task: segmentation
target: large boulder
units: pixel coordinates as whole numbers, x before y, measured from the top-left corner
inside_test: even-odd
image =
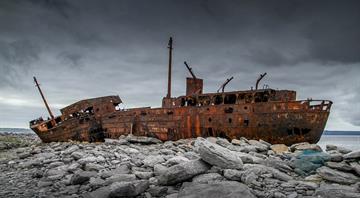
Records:
[[[358,198],[360,197],[360,193],[356,188],[349,186],[334,184],[328,184],[322,183],[319,188],[316,189],[314,196],[318,197],[327,198]]]
[[[251,193],[249,188],[245,185],[241,183],[233,181],[226,181],[228,182],[223,182],[207,184],[199,183],[184,183],[178,194],[178,198],[216,198],[220,197],[225,198],[255,198],[256,196]]]
[[[360,178],[350,173],[346,173],[341,171],[338,171],[334,169],[329,168],[329,167],[324,166],[322,167],[317,169],[317,173],[324,179],[330,181],[343,184],[355,184],[355,183],[360,181]]]
[[[293,160],[293,164],[296,172],[299,174],[307,175],[313,173],[318,168],[324,165],[326,161],[327,163],[331,158],[329,154],[323,152],[319,152],[315,150],[304,150],[302,151],[298,151],[295,160]]]
[[[208,141],[203,138],[198,138],[196,141],[197,146],[198,144],[198,149],[201,159],[212,165],[217,166],[223,168],[237,169],[241,169],[243,167],[243,163],[240,156],[235,152],[223,147]]]
[[[134,197],[144,192],[149,186],[149,182],[146,180],[136,180],[138,181],[126,182],[119,182],[113,183],[110,187],[110,192],[109,196],[110,198],[129,197]]]
[[[204,162],[201,160],[193,160],[191,161],[182,163],[171,167],[166,169],[160,176],[159,174],[159,184],[166,185],[171,185],[188,180],[197,175],[205,173],[209,168],[209,165]]]

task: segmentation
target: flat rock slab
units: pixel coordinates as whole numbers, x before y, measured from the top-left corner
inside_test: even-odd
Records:
[[[129,135],[124,139],[131,143],[149,144],[155,144],[162,143],[162,141],[156,138],[143,136],[137,136]]]
[[[198,146],[199,153],[201,158],[206,162],[212,165],[217,166],[222,168],[235,169],[240,169],[243,167],[243,163],[240,156],[235,152],[206,140],[203,138],[197,138],[196,143]]]
[[[343,184],[355,184],[355,183],[360,181],[360,178],[350,173],[347,173],[333,169],[324,166],[322,167],[317,169],[317,173],[324,179],[330,181]]]
[[[109,196],[110,198],[129,197],[134,197],[144,192],[149,186],[149,182],[146,180],[136,180],[138,181],[128,182],[119,182],[113,183],[110,187],[110,192]]]
[[[171,167],[167,169],[163,172],[161,174],[159,177],[159,183],[163,185],[170,185],[185,181],[197,175],[205,173],[209,168],[209,165],[204,162],[201,160],[193,160],[191,161],[182,163]]]
[[[323,184],[318,188],[316,190],[314,196],[318,197],[331,198],[359,198],[360,196],[360,191],[354,188],[354,187],[342,185],[332,184]]]
[[[223,182],[207,184],[197,183],[184,183],[178,195],[178,198],[220,198],[218,197],[227,198],[255,198],[256,196],[252,194],[247,186],[241,183],[232,181],[226,181],[228,182]]]
[[[360,159],[360,150],[358,151],[353,151],[344,155],[344,157],[343,155],[344,159]]]

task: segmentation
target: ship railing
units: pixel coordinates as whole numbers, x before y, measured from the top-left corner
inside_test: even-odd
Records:
[[[306,100],[300,100],[299,102],[303,103],[301,104],[305,104],[307,105],[309,109],[313,110],[330,111],[330,109],[332,105],[333,102],[329,100],[318,100],[308,99]]]

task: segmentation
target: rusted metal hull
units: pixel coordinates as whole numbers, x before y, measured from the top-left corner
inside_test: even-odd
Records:
[[[117,138],[121,135],[126,135],[131,133],[135,135],[150,136],[156,137],[164,141],[169,140],[176,140],[184,138],[188,138],[214,136],[218,136],[230,139],[245,137],[252,139],[261,139],[273,143],[284,143],[289,145],[294,143],[306,141],[312,143],[317,143],[322,134],[329,114],[328,110],[310,108],[308,104],[296,101],[291,102],[271,102],[262,104],[258,103],[237,105],[227,105],[196,107],[189,109],[188,107],[170,108],[146,109],[123,112],[115,112],[103,118],[102,125],[105,132],[105,137],[112,138]]]
[[[46,143],[51,142],[65,142],[70,140],[75,141],[86,141],[88,142],[103,141],[104,137],[103,129],[97,120],[93,117],[89,117],[81,119],[73,118],[65,121],[55,127],[48,129],[44,127],[38,125],[31,128],[39,137],[42,141]]]

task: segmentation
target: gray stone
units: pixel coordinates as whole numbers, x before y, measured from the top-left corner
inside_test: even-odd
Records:
[[[85,193],[81,196],[84,198],[108,198],[110,194],[110,187],[108,186],[100,188],[97,189],[97,190],[90,192]]]
[[[212,183],[218,181],[223,181],[224,179],[225,178],[218,173],[206,173],[208,174],[204,174],[198,175],[192,178],[192,182],[195,183]]]
[[[80,158],[84,157],[85,154],[81,152],[76,151],[72,153],[71,154],[71,158],[72,156],[75,160],[82,159]]]
[[[260,152],[268,151],[270,147],[268,145],[258,142],[260,141],[254,140],[250,140],[248,141],[250,145],[255,146],[256,150]]]
[[[163,165],[159,164],[156,164],[154,167],[154,174],[157,176],[164,174],[167,170],[167,167]]]
[[[330,181],[343,184],[353,184],[360,181],[360,178],[350,173],[341,172],[334,169],[329,168],[325,166],[322,167],[317,169],[317,173],[324,179]]]
[[[103,185],[107,185],[117,182],[128,182],[136,180],[136,176],[133,174],[115,174],[117,175],[113,175],[105,180],[105,184]]]
[[[129,135],[125,138],[128,142],[133,143],[150,144],[155,144],[162,143],[162,141],[158,139],[152,137],[138,136]]]
[[[43,152],[45,153],[39,153],[34,155],[35,158],[40,158],[49,159],[56,156],[55,155],[54,153]]]
[[[245,170],[243,174],[245,176],[249,175],[250,173],[254,173],[254,175],[258,176],[266,174],[271,174],[272,177],[280,180],[285,181],[293,180],[293,178],[285,173],[281,172],[278,170],[274,168],[258,164],[245,164],[244,167]],[[242,180],[243,182],[243,179]]]
[[[351,150],[346,148],[334,145],[326,145],[326,151],[337,151],[343,154],[346,154],[351,152]]]
[[[199,153],[202,159],[208,163],[212,165],[217,166],[222,168],[241,169],[243,165],[242,161],[239,155],[235,152],[208,141],[203,138],[199,138],[196,140],[198,147]]]
[[[144,165],[150,167],[154,167],[155,164],[159,164],[165,162],[165,159],[160,155],[156,155],[154,156],[147,156],[143,161]]]
[[[360,176],[360,166],[359,162],[350,162],[350,165],[355,172]]]
[[[193,160],[188,162],[187,162],[176,165],[169,168],[162,174],[159,177],[159,183],[163,185],[170,185],[178,183],[189,179],[195,176],[206,172],[209,168],[208,164],[207,164],[201,160]]]
[[[334,153],[330,154],[330,161],[336,162],[340,162],[343,161],[343,155],[339,153]]]
[[[83,164],[84,165],[90,163],[98,161],[97,160],[97,158],[93,156],[88,156],[90,157],[85,157],[80,159],[77,161],[79,164]]]
[[[154,173],[153,175],[153,172],[147,172],[137,171],[132,172],[135,174],[137,178],[144,179],[148,179],[152,177],[153,177]]]
[[[315,151],[322,152],[322,151],[321,147],[315,144],[310,144],[307,142],[303,142],[301,143],[297,143],[290,146],[290,150],[293,152],[297,150],[303,151],[304,150],[311,150]]]
[[[333,162],[326,162],[325,165],[331,168],[343,171],[351,171],[353,168],[345,162],[339,162],[341,163]]]
[[[87,171],[95,171],[99,172],[97,171],[104,169],[104,166],[94,163],[88,163],[87,165],[86,163],[84,169]]]
[[[80,148],[76,145],[74,145],[67,148],[67,149],[62,152],[65,154],[70,154],[78,150]]]
[[[167,193],[168,188],[163,186],[150,186],[150,188],[146,191],[148,192],[152,195],[150,196],[158,197],[162,197],[166,195]]]
[[[109,196],[110,198],[127,197],[134,197],[144,192],[149,186],[149,182],[145,180],[136,180],[138,181],[128,182],[119,182],[113,183],[110,187],[110,192]]]
[[[81,184],[82,184],[90,180],[91,177],[95,177],[96,176],[96,172],[82,171],[83,172],[79,172],[73,175],[70,182],[72,185]]]
[[[237,181],[241,181],[241,177],[242,177],[244,172],[242,171],[231,169],[226,169],[222,172],[224,173],[224,177],[229,180]]]
[[[187,158],[182,156],[176,156],[174,157],[173,157],[167,160],[165,164],[167,166],[171,166],[185,162],[191,161]]]
[[[96,188],[95,189],[100,187],[104,185],[105,181],[104,180],[100,178],[96,178],[92,177],[91,179],[90,177],[89,184],[92,188]]]
[[[80,167],[80,164],[76,162],[71,164],[67,167],[67,171],[73,173]]]
[[[320,187],[316,189],[314,196],[318,197],[327,198],[359,198],[360,196],[360,192],[358,191],[353,187],[343,185],[333,184],[327,184],[323,183],[325,184],[320,185]]]
[[[110,139],[106,138],[104,139],[105,143],[105,144],[116,145],[129,145],[130,143],[125,139]]]
[[[227,181],[229,182],[223,182],[207,184],[199,183],[184,183],[178,194],[178,198],[220,198],[218,197],[227,198],[255,198],[256,196],[251,193],[249,188],[245,185],[241,183],[232,181]]]
[[[344,155],[343,154],[344,159],[360,159],[360,150],[356,151],[353,151]]]

